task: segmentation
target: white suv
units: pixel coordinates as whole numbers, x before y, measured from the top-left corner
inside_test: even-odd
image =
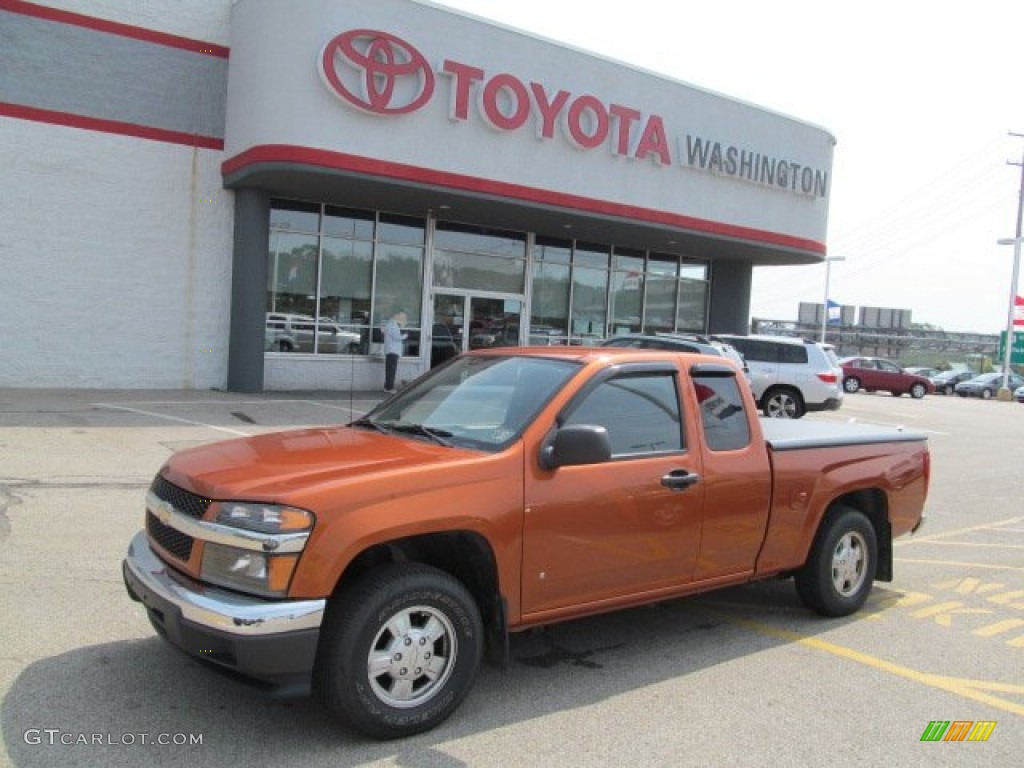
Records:
[[[800,418],[808,411],[836,410],[841,407],[843,395],[841,367],[832,347],[800,338],[752,335],[740,336],[719,334],[715,337],[729,343],[742,353],[749,368],[754,395],[765,416],[777,418]]]

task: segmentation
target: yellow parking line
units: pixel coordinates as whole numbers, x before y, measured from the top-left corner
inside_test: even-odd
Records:
[[[908,680],[985,704],[1010,713],[1024,716],[1024,705],[994,695],[989,692],[994,692],[1024,695],[1024,685],[991,682],[943,676],[919,671],[849,648],[830,642],[713,610],[702,609],[723,620],[757,633],[781,639],[831,654],[887,673]]]
[[[916,536],[912,538],[899,540],[893,543],[896,546],[907,546],[912,544],[927,543],[938,539],[981,530],[989,530],[1001,526],[1015,524],[1024,521],[1024,515],[1000,521],[933,534],[928,536]]]
[[[1024,567],[1020,566],[974,563],[944,560],[921,559],[901,558],[896,558],[896,562],[903,563],[954,566],[968,568],[988,569],[997,570],[1006,570],[1024,572]]]

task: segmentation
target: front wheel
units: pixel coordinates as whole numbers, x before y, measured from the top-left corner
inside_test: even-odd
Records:
[[[780,388],[770,390],[763,395],[762,402],[762,410],[765,416],[772,418],[784,418],[797,419],[802,417],[805,411],[803,403],[799,396],[792,391],[787,389]]]
[[[817,535],[806,564],[796,573],[795,583],[798,596],[807,607],[823,615],[833,617],[845,616],[855,612],[862,606],[871,589],[877,566],[877,536],[868,518],[858,510],[843,506],[828,514]]]
[[[992,398],[993,394],[992,390],[986,388],[982,390],[981,394],[981,398],[987,400]]]
[[[926,395],[927,389],[923,384],[919,383],[915,383],[910,389],[910,394],[912,398],[917,399],[922,399]]]
[[[320,699],[335,715],[375,738],[398,738],[429,730],[450,716],[469,692],[483,651],[483,629],[479,611],[471,595],[460,582],[443,571],[417,563],[393,563],[376,568],[332,600],[324,624],[313,682]]]

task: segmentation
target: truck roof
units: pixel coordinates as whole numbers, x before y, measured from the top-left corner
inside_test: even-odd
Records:
[[[524,347],[502,347],[474,350],[467,354],[478,356],[519,356],[542,357],[575,361],[582,364],[611,359],[640,362],[650,360],[663,360],[679,355],[697,362],[723,363],[726,359],[720,356],[714,356],[671,350],[580,346],[526,346]]]

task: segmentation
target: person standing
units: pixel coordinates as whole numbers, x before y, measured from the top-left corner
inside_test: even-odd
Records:
[[[404,342],[408,335],[401,331],[407,320],[407,316],[404,310],[398,310],[385,324],[383,336],[383,345],[385,357],[385,376],[384,391],[392,394],[395,390],[395,379],[399,360],[404,350]]]

